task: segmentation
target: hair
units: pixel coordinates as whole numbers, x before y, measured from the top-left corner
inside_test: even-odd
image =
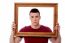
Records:
[[[40,13],[38,9],[34,8],[30,10],[30,13],[39,13],[40,16]]]

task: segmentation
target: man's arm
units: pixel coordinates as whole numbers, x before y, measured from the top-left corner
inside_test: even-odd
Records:
[[[50,38],[50,41],[53,43],[61,43],[61,39],[60,32],[60,27],[58,23],[57,23],[55,27],[55,30],[59,31],[58,32],[58,36],[55,38]]]
[[[10,43],[20,43],[20,42],[22,38],[18,37],[15,36],[15,33],[16,25],[13,21],[12,29],[10,37]]]
[[[20,43],[20,42],[22,38],[18,37],[14,37],[14,35],[12,31],[10,38],[10,43]]]
[[[15,38],[15,43],[20,43],[20,42],[22,38],[18,37]]]
[[[20,37],[16,37],[16,38],[12,36],[10,36],[10,43],[20,43],[21,39]],[[15,38],[15,39],[14,40],[14,38]]]
[[[53,43],[61,43],[61,37],[59,36],[56,38],[50,38],[50,41]]]

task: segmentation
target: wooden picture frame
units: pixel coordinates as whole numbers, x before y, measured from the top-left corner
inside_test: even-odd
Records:
[[[57,30],[54,29],[56,28],[54,28],[56,24],[58,21],[58,4],[56,3],[15,3],[14,10],[15,14],[14,12],[14,20],[16,25],[16,29],[15,34],[17,36],[27,36],[30,37],[28,36],[35,37],[57,37]],[[54,7],[54,21],[53,26],[54,24],[53,28],[53,32],[18,32],[18,7]]]

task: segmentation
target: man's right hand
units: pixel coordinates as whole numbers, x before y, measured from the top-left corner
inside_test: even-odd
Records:
[[[11,36],[14,37],[15,35],[16,24],[13,22],[12,27]]]
[[[12,28],[12,30],[10,38],[10,43],[18,43],[22,40],[21,39],[20,37],[16,37],[15,34],[16,25],[13,21]]]
[[[16,24],[13,22],[12,27],[12,33],[14,37],[15,34]]]

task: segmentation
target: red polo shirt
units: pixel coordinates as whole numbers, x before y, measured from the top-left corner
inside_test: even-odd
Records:
[[[30,26],[27,26],[21,29],[20,32],[52,32],[50,28],[42,25],[41,24],[40,28],[36,29],[34,29]],[[50,38],[46,37],[24,37],[25,43],[48,43],[48,39]]]

